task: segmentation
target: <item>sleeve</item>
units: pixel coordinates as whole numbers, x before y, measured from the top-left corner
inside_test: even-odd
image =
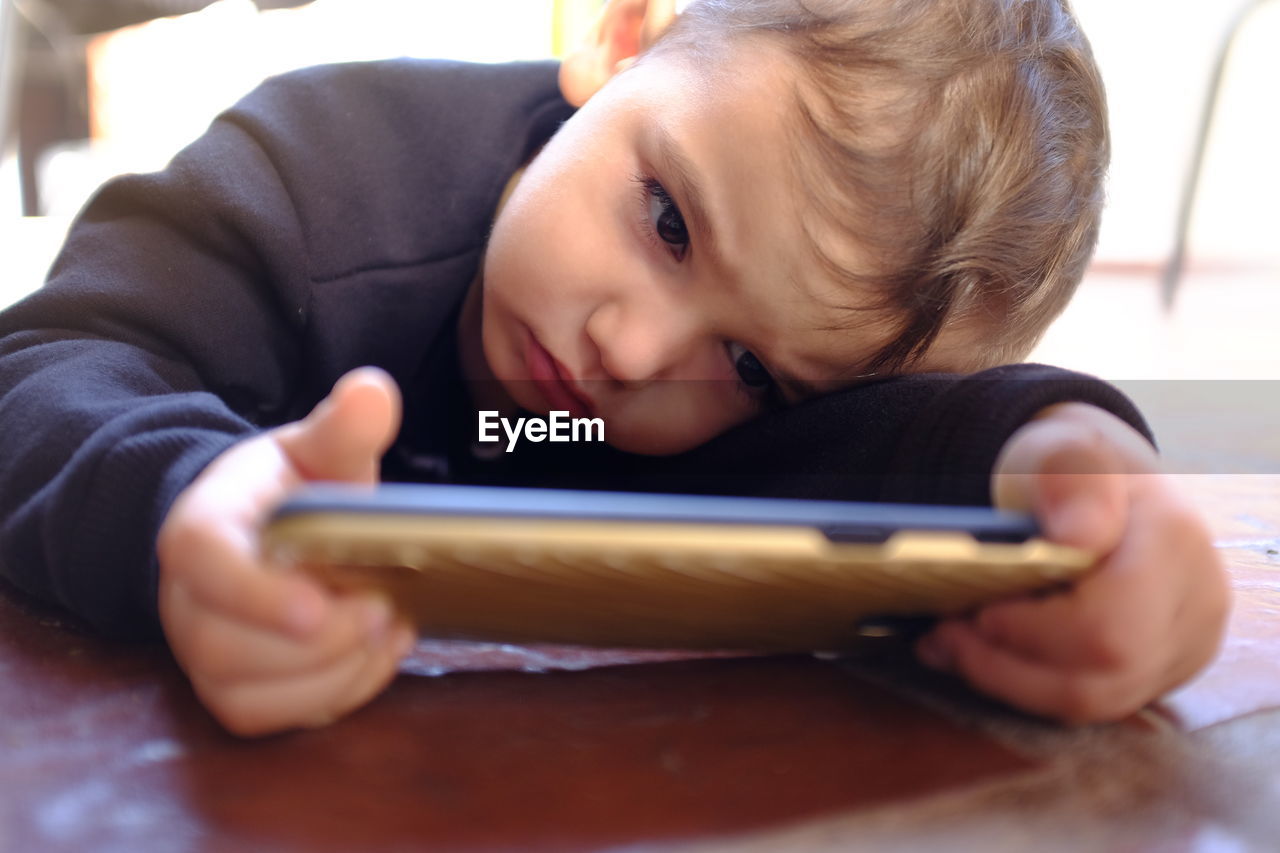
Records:
[[[101,189],[74,226],[44,288],[0,316],[0,569],[8,580],[32,595],[61,604],[109,635],[157,636],[155,534],[176,494],[214,457],[284,408],[297,366],[308,296],[302,271],[285,263],[301,253],[297,218],[270,156],[242,125],[223,119],[161,174],[121,178]]]
[[[940,386],[928,405],[912,418],[896,444],[881,496],[882,500],[942,504],[991,504],[990,477],[1001,449],[1011,435],[1049,405],[1071,402],[1091,404],[1120,418],[1156,447],[1155,435],[1137,407],[1113,385],[1087,374],[1039,364],[1012,364],[945,381],[931,380]]]
[[[1116,387],[1089,375],[1044,365],[1016,363],[968,375],[942,374],[906,375],[853,387],[757,418],[687,453],[665,458],[638,457],[598,451],[578,459],[558,458],[553,479],[586,488],[623,488],[659,492],[724,494],[840,500],[969,505],[990,505],[989,479],[998,453],[1010,436],[1046,406],[1064,402],[1082,402],[1098,406],[1120,417],[1154,444],[1150,429],[1136,407]]]

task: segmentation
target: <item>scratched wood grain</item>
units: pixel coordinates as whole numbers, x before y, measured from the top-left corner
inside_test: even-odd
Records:
[[[1201,676],[1166,699],[1161,705],[1186,729],[1194,730],[1267,709],[1280,708],[1280,475],[1187,475],[1179,478],[1184,488],[1206,515],[1230,573],[1234,601],[1227,636],[1216,660]]]

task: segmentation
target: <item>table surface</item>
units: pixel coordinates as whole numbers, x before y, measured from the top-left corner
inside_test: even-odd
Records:
[[[1204,675],[1163,702],[1120,724],[1065,730],[986,701],[890,651],[856,658],[706,656],[422,642],[391,689],[356,715],[324,729],[246,742],[225,734],[201,708],[164,648],[106,643],[10,589],[0,596],[0,850],[145,850],[230,849],[337,850],[845,850],[914,850],[945,843],[947,849],[1206,849],[1221,841],[1236,850],[1280,837],[1280,629],[1280,476],[1185,476],[1186,485],[1208,514],[1232,572],[1237,600],[1224,652]]]

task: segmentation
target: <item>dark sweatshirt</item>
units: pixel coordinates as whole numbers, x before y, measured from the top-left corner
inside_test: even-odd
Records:
[[[346,370],[369,363],[385,368],[405,390],[406,418],[400,437],[383,464],[387,478],[946,503],[985,503],[991,463],[1009,434],[1047,404],[1075,399],[1108,408],[1146,433],[1141,417],[1119,392],[1097,379],[1043,366],[1013,365],[970,376],[905,376],[851,389],[758,419],[686,454],[659,459],[635,457],[599,446],[541,444],[488,463],[470,452],[476,424],[458,373],[454,324],[462,297],[476,274],[501,191],[508,178],[573,112],[558,94],[554,62],[479,65],[417,59],[316,67],[273,78],[220,117],[161,173],[120,177],[102,188],[77,219],[43,289],[0,315],[0,573],[19,588],[74,612],[107,634],[157,637],[155,536],[174,498],[213,458],[239,440],[306,414]]]

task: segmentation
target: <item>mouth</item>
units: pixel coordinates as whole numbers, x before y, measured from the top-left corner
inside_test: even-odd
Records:
[[[540,343],[534,334],[529,329],[525,347],[525,359],[530,379],[549,405],[549,411],[561,410],[569,412],[571,417],[593,417],[595,408],[590,398],[578,389],[571,374]]]

